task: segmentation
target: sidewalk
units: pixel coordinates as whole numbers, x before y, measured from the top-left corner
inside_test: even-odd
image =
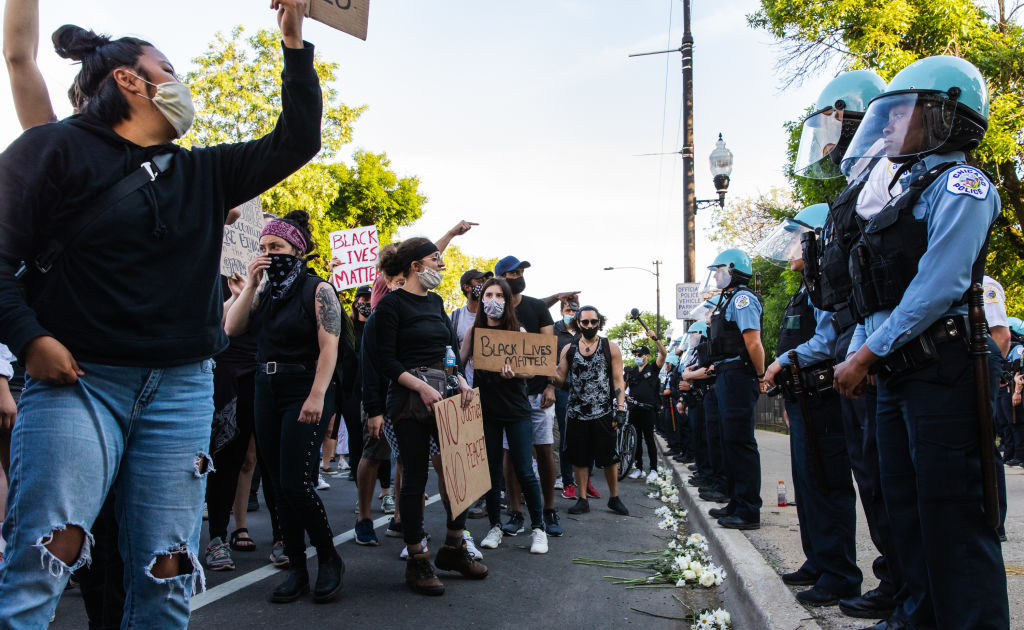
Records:
[[[780,574],[798,569],[803,560],[795,507],[777,507],[777,483],[781,480],[786,483],[788,497],[796,501],[790,470],[789,436],[783,434],[760,430],[755,433],[761,455],[763,508],[761,514],[761,529],[741,532],[723,529],[713,524],[704,529],[713,545],[724,546],[731,557],[730,547],[743,557],[745,546],[732,539],[739,534],[761,554],[764,566],[774,571],[774,585],[758,584],[757,592],[751,593],[751,604],[764,610],[781,610],[792,619],[792,605],[802,608],[795,599],[795,593],[807,587],[788,587],[781,582]],[[1024,622],[1024,468],[1006,468],[1008,511],[1006,523],[1008,542],[1003,544],[1004,561],[1007,566],[1011,627],[1021,627]],[[809,628],[813,622],[825,630],[861,629],[873,625],[875,621],[855,619],[842,615],[837,606],[805,610],[804,619],[813,621],[802,627]],[[874,588],[878,582],[871,571],[871,562],[878,554],[871,542],[858,497],[857,559],[864,576],[863,591]],[[754,575],[763,576],[762,568],[744,558],[740,564],[732,563],[733,574],[755,571],[745,579],[740,575],[735,575],[742,584],[758,579]],[[708,522],[707,510],[716,505],[698,499],[695,488],[685,484],[691,513],[699,509]],[[685,480],[690,473],[681,464],[674,464]],[[791,600],[780,596],[778,587],[791,594]],[[693,513],[691,520],[701,517]]]

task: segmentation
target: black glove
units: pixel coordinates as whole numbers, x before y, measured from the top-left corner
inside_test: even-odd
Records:
[[[615,410],[613,413],[613,422],[616,427],[622,426],[626,423],[628,416],[628,412],[624,410]]]

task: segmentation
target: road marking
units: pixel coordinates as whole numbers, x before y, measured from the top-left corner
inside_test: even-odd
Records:
[[[257,583],[267,578],[282,573],[281,569],[269,563],[268,565],[250,572],[209,589],[202,593],[195,595],[191,598],[191,608],[192,612]],[[355,538],[355,530],[351,529],[333,538],[333,545],[338,546]],[[384,516],[374,521],[374,530],[387,524],[392,516]],[[306,548],[306,559],[316,556],[316,550],[313,546]],[[440,500],[440,494],[435,494],[425,502],[428,506]]]

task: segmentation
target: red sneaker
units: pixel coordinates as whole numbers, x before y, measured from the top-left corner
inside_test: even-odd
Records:
[[[575,484],[569,484],[564,487],[561,496],[566,499],[574,500],[577,498],[575,488]]]
[[[589,498],[595,498],[599,499],[601,497],[597,490],[593,486],[590,480],[588,478],[587,487],[587,494]]]

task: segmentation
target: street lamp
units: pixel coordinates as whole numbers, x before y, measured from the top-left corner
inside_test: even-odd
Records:
[[[730,177],[733,167],[733,153],[726,146],[720,132],[715,147],[709,157],[710,169],[713,176],[713,180],[719,199],[699,200],[695,201],[697,209],[705,208],[717,205],[724,208],[724,200],[730,181]]]
[[[643,271],[656,277],[656,334],[659,340],[661,340],[660,327],[660,265],[663,261],[656,260],[651,263],[655,266],[655,271],[646,268],[625,266],[623,267],[615,267],[609,266],[602,269],[606,271],[612,270],[631,269]]]

